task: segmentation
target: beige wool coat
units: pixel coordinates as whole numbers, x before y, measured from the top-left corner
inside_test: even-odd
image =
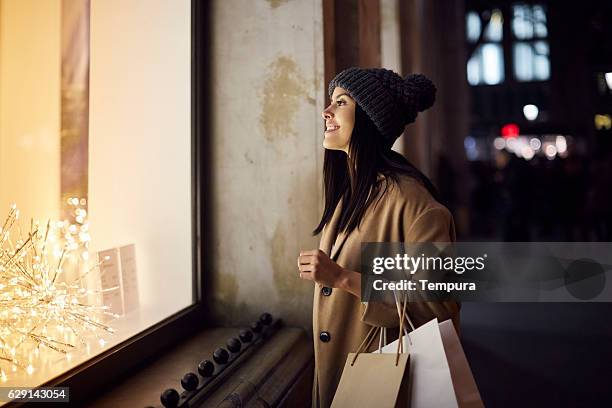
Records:
[[[387,190],[376,206],[370,205],[363,217],[360,227],[349,234],[336,234],[342,202],[338,204],[331,220],[323,229],[319,248],[343,268],[360,273],[360,242],[455,242],[454,220],[448,209],[436,201],[421,183],[408,176],[401,175],[397,184],[390,181]],[[397,329],[388,331],[388,342],[397,338],[399,320],[395,306],[377,302],[362,303],[360,298],[338,288],[326,288],[315,282],[313,310],[313,328],[315,363],[312,406],[326,408],[331,405],[348,353],[355,351],[372,326],[380,326]],[[407,309],[415,326],[420,326],[435,317],[440,321],[452,318],[456,328],[459,333],[459,304],[453,301],[438,302],[409,303]],[[378,348],[378,341],[374,341],[368,351],[373,351]],[[388,182],[380,176],[379,181]]]

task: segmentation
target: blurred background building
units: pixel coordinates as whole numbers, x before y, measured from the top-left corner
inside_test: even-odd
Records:
[[[507,241],[572,241],[611,240],[612,133],[611,120],[612,98],[612,32],[610,26],[610,2],[584,2],[578,7],[570,2],[488,2],[468,0],[465,5],[467,63],[466,72],[471,97],[469,131],[464,140],[465,153],[470,167],[470,237],[494,238]]]

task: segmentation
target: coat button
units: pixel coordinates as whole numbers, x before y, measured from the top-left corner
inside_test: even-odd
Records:
[[[324,296],[330,296],[332,292],[332,288],[330,287],[323,287],[321,291]]]
[[[331,337],[329,333],[330,332],[325,331],[321,332],[319,337],[322,342],[329,342],[331,338]]]

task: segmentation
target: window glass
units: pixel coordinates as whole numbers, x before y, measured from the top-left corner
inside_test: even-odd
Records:
[[[511,8],[513,9],[512,28],[513,35],[520,40],[525,40],[534,38],[543,38],[548,36],[546,22],[547,24],[546,12],[544,6],[540,5],[534,5],[516,4]]]
[[[468,82],[472,85],[484,84],[493,85],[503,82],[504,78],[504,66],[503,51],[500,44],[490,43],[485,43],[477,48],[470,59],[467,64],[467,74]]]
[[[192,304],[191,125],[190,79],[191,65],[190,1],[84,0],[0,0],[0,212],[2,232],[0,246],[0,358],[0,381],[2,386],[36,386],[66,371]]]
[[[538,41],[534,42],[516,42],[513,47],[514,69],[515,77],[520,81],[543,80],[548,80],[550,76],[549,47],[547,41]]]
[[[498,42],[502,41],[503,37],[503,19],[501,11],[498,9],[494,9],[491,15],[490,21],[485,31],[485,39],[489,41],[493,41]]]
[[[481,31],[481,21],[479,15],[475,12],[468,12],[466,15],[466,33],[468,41],[473,42],[477,41],[480,35]]]

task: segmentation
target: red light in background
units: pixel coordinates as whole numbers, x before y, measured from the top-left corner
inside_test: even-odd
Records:
[[[511,124],[507,124],[502,127],[501,132],[502,137],[507,138],[509,138],[518,137],[519,133],[519,126],[513,123],[509,123]]]

